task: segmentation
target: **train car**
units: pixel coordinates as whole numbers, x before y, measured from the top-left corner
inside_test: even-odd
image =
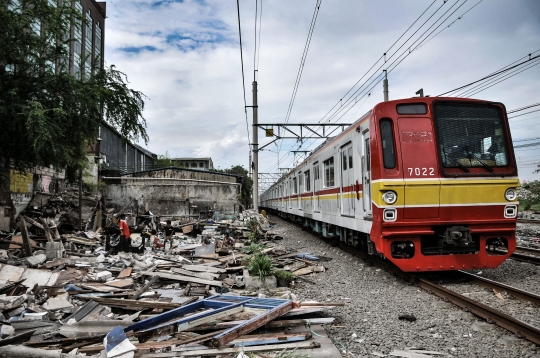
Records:
[[[280,179],[261,195],[260,207],[300,222],[327,237],[334,238],[362,249],[371,254],[381,255],[403,270],[409,272],[496,268],[515,251],[515,233],[518,208],[516,188],[520,185],[505,106],[500,103],[462,98],[416,97],[379,103],[347,129],[319,146],[306,160]],[[504,253],[490,248],[503,246],[508,250]]]

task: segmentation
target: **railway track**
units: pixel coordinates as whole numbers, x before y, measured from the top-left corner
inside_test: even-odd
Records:
[[[540,225],[540,220],[536,219],[519,219],[518,217],[517,222],[518,223],[535,224]]]
[[[531,263],[531,264],[540,265],[540,250],[526,247],[517,246],[515,251],[511,256],[511,258],[517,261]],[[506,251],[498,249],[494,252],[505,255]]]
[[[341,249],[375,265],[382,267],[394,274],[410,282],[414,283],[419,287],[446,300],[483,319],[490,323],[494,323],[503,328],[515,334],[517,337],[524,338],[536,344],[540,345],[540,329],[527,323],[492,308],[417,275],[404,272],[398,268],[389,263],[381,261],[374,257],[368,255],[344,244],[340,244]],[[532,293],[490,280],[462,271],[458,271],[460,276],[461,275],[483,287],[494,288],[500,291],[505,291],[509,294],[519,299],[528,301],[540,305],[540,296]]]

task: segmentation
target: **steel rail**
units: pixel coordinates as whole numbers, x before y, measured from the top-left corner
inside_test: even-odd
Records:
[[[540,220],[536,219],[519,219],[518,217],[517,222],[517,223],[521,223],[536,224],[540,225]]]
[[[524,338],[536,344],[540,345],[540,329],[520,320],[471,299],[465,296],[422,278],[416,276],[410,273],[404,272],[395,266],[389,263],[383,262],[377,259],[344,244],[340,243],[339,246],[345,251],[373,264],[386,269],[423,289],[468,311],[490,323],[494,323],[503,328],[515,334],[517,337]]]
[[[519,251],[528,253],[540,256],[540,251],[539,249],[529,248],[530,247],[517,246],[516,249],[516,251]]]
[[[505,291],[509,294],[516,298],[521,300],[530,302],[540,306],[540,295],[539,295],[526,291],[498,282],[488,279],[481,277],[477,275],[462,271],[458,271],[460,274],[476,283],[481,286],[488,288],[496,289],[500,291]]]
[[[536,265],[540,265],[540,257],[538,256],[534,256],[522,254],[514,252],[510,257],[511,258],[518,261],[531,263]]]

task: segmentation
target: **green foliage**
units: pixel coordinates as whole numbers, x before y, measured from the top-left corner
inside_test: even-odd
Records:
[[[283,270],[278,270],[274,272],[274,276],[278,279],[289,283],[293,281],[295,278],[295,277],[291,272]]]
[[[158,155],[158,157],[154,164],[154,167],[157,168],[165,168],[173,166],[172,160],[170,159],[168,151],[164,154],[166,155]]]
[[[259,254],[264,248],[265,247],[261,245],[256,243],[253,243],[248,246],[246,246],[243,248],[243,252],[247,254]]]
[[[288,351],[285,349],[284,349],[275,356],[274,358],[309,358],[309,356],[305,354],[296,353],[296,349],[291,350],[293,351]]]
[[[246,226],[250,231],[255,233],[258,230],[259,224],[256,218],[251,218],[249,222],[246,225]]]
[[[249,177],[248,172],[244,167],[240,165],[235,165],[237,166],[232,166],[228,169],[213,169],[213,171],[223,173],[236,175],[241,177],[241,190],[238,196],[239,201],[245,208],[249,207],[252,202],[252,196],[253,180]]]
[[[527,189],[528,195],[519,197],[520,207],[523,210],[529,210],[540,211],[540,181],[535,181],[529,182],[522,186],[525,189]]]
[[[273,269],[273,263],[267,255],[260,253],[252,256],[247,268],[251,274],[259,277],[259,280],[264,281],[266,276],[272,275]]]
[[[100,123],[104,120],[117,130],[125,140],[148,140],[145,120],[142,114],[144,109],[144,94],[129,88],[127,77],[113,65],[104,69],[94,65],[101,63],[101,59],[94,59],[93,74],[82,79],[69,74],[68,63],[70,43],[75,40],[69,38],[71,23],[87,21],[67,0],[57,7],[50,6],[48,0],[20,0],[21,6],[6,8],[7,3],[14,6],[15,2],[2,0],[0,14],[2,26],[0,33],[0,136],[0,152],[5,159],[9,158],[15,169],[27,170],[37,165],[63,169],[70,165],[77,170],[83,168],[87,147],[96,140]],[[38,34],[34,29],[41,25],[41,30]]]

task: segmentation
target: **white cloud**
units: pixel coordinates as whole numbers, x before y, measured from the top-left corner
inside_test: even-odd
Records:
[[[132,86],[148,95],[145,114],[150,137],[149,150],[159,154],[167,153],[172,156],[211,156],[216,166],[227,167],[238,164],[248,165],[248,131],[251,138],[251,108],[247,109],[250,129],[246,130],[238,40],[236,5],[234,1],[136,1],[119,0],[107,3],[106,42],[106,61],[116,65],[129,76]],[[480,78],[540,48],[540,24],[537,3],[524,0],[515,1],[491,0],[483,2],[452,26],[414,53],[389,75],[391,98],[411,97],[421,86],[427,94],[436,95]],[[362,75],[389,47],[432,1],[399,2],[343,0],[338,2],[323,1],[291,116],[291,122],[315,122],[321,119]],[[284,122],[312,15],[315,1],[291,2],[264,0],[258,81],[259,85],[259,123]],[[538,102],[540,65],[476,95],[480,98],[503,102],[511,109]],[[251,83],[253,79],[254,1],[241,1],[242,27],[247,104],[251,106]],[[367,100],[362,99],[341,121],[350,122],[382,100],[382,86],[378,83]],[[276,154],[269,151],[262,151],[260,171],[277,171]],[[516,127],[512,138],[527,138],[540,127]],[[281,166],[290,165],[292,156],[285,151],[280,154]],[[520,177],[534,179],[531,167],[520,169]],[[537,150],[517,153],[533,156],[540,160]],[[295,146],[293,140],[283,143],[283,150]],[[269,143],[260,131],[259,144]],[[275,151],[275,144],[267,148]]]

